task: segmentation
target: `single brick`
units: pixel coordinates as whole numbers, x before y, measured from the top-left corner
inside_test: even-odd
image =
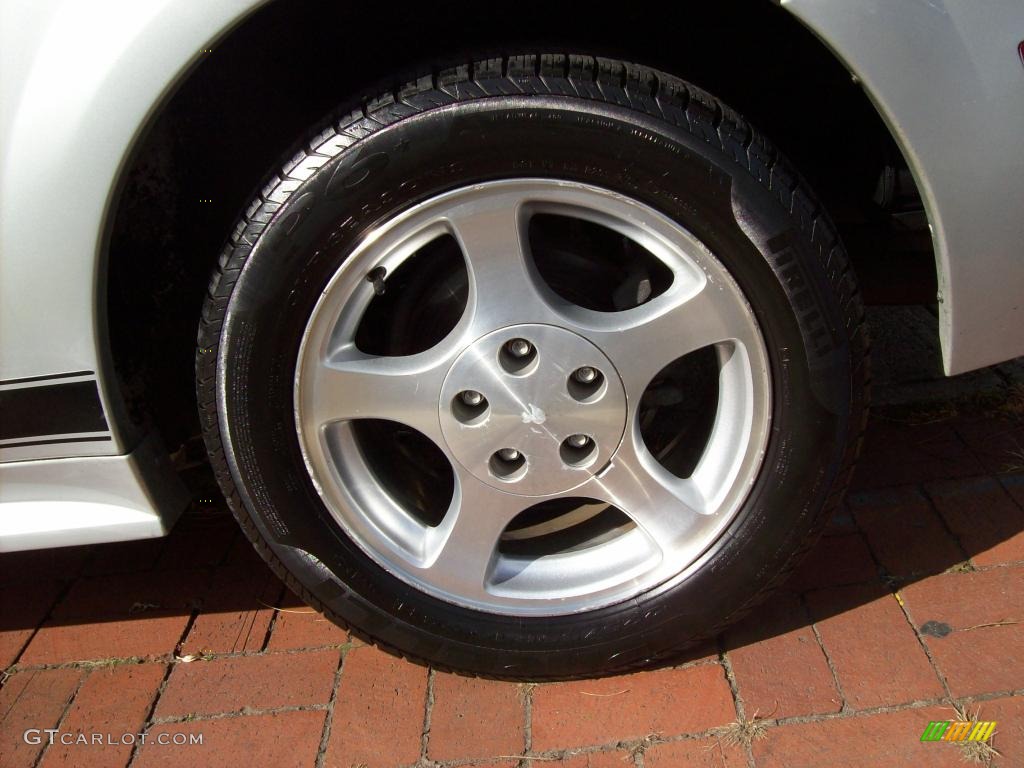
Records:
[[[1019,624],[1002,627],[984,627],[976,630],[955,632],[944,638],[927,638],[928,645],[939,669],[945,677],[953,695],[959,697],[1014,690],[1024,688],[1024,626]]]
[[[124,734],[137,734],[141,732],[166,671],[164,664],[130,664],[96,669],[91,672],[82,685],[61,726],[61,730],[68,733],[70,739],[83,735],[88,739],[94,734],[111,735],[113,740],[118,740]],[[48,749],[41,764],[45,768],[62,765],[119,768],[127,764],[132,751],[132,744],[69,744],[57,743]]]
[[[985,475],[985,469],[949,424],[895,425],[873,418],[869,424],[861,456],[850,487],[859,490],[911,485],[957,477]]]
[[[1024,509],[1018,506],[1000,483],[992,477],[967,480],[957,480],[929,485],[927,490],[940,514],[975,563],[982,566],[1024,561]]]
[[[180,640],[194,607],[200,604],[208,586],[208,573],[190,572],[181,574],[148,573],[128,578],[121,576],[105,576],[78,580],[54,609],[52,615],[36,634],[23,655],[20,663],[33,664],[101,659],[157,656],[171,654]]]
[[[158,564],[160,569],[186,569],[219,565],[226,557],[240,533],[237,522],[230,514],[199,514],[186,515],[176,524],[167,540]],[[264,564],[263,570],[268,570]]]
[[[892,577],[905,577],[938,573],[965,559],[964,554],[926,498],[914,489],[900,489],[891,491],[857,494],[848,499],[855,518],[867,537],[869,545],[880,563]]]
[[[302,653],[219,658],[175,665],[156,709],[157,718],[192,714],[211,714],[240,711],[244,708],[264,709],[315,704],[325,704],[329,701],[339,660],[339,652],[334,649]]]
[[[82,575],[87,577],[120,574],[134,574],[151,571],[157,562],[167,540],[163,538],[137,540],[97,545],[93,554],[82,570]]]
[[[29,741],[41,740],[39,744],[27,743],[25,737],[26,730],[55,728],[84,675],[82,669],[66,669],[28,670],[18,672],[10,676],[0,691],[0,755],[4,766],[32,766],[46,745],[49,736],[44,733],[29,734]]]
[[[679,669],[666,669],[604,679],[540,685],[534,690],[532,716],[533,749],[538,751],[614,743],[655,733],[665,736],[702,731],[735,720],[736,714],[730,690],[721,666],[717,664],[703,664]]]
[[[950,626],[952,631],[944,636],[925,638],[937,666],[946,679],[954,696],[965,696],[1004,691],[1024,687],[1024,624],[1019,623],[1024,615],[1024,567],[1012,566],[975,572],[942,574],[911,585],[902,591],[909,613],[919,627],[931,620]]]
[[[53,614],[54,620],[75,619],[93,621],[105,619],[115,620],[156,615],[190,615],[191,611],[200,605],[209,587],[210,573],[205,570],[179,573],[161,572],[147,572],[126,578],[122,575],[110,575],[78,579],[55,608]]]
[[[956,425],[956,430],[973,454],[985,467],[988,472],[995,474],[1016,471],[1024,464],[1021,453],[1024,448],[1024,426],[1017,420],[987,418],[964,419]]]
[[[49,580],[68,582],[76,579],[92,554],[93,547],[87,546],[61,547],[4,553],[0,554],[0,585],[21,584]]]
[[[728,654],[748,716],[781,718],[802,715],[836,712],[841,710],[842,702],[824,653],[815,636],[803,607],[795,596],[780,593],[727,634],[727,643],[731,649]]]
[[[438,761],[459,759],[482,758],[494,755],[512,755],[522,753],[525,748],[525,714],[522,689],[515,684],[477,679],[438,672],[434,680],[430,735],[428,745],[428,757]]]
[[[80,623],[72,619],[61,622],[48,621],[41,627],[19,660],[21,665],[109,659],[148,658],[168,655],[173,652],[188,623],[188,615],[173,615],[160,617],[90,623]]]
[[[132,768],[178,768],[183,765],[207,768],[236,768],[241,763],[278,768],[307,768],[315,764],[325,719],[325,711],[293,711],[289,712],[159,725],[148,730],[146,743],[140,747]],[[202,744],[173,744],[176,733],[186,737],[201,736]],[[161,739],[170,743],[160,744]]]
[[[910,766],[927,766],[931,768],[963,768],[965,764],[959,754],[960,750],[952,744],[939,742],[921,742],[920,737],[929,721],[956,719],[952,708],[926,707],[867,716],[844,717],[808,723],[794,724],[768,728],[765,738],[753,741],[752,747],[757,768],[863,768],[906,768]]]
[[[415,762],[419,759],[425,711],[427,672],[423,668],[398,659],[370,646],[365,646],[351,650],[346,656],[334,710],[327,755],[327,764],[343,766],[366,764],[367,768],[390,768]]]
[[[43,580],[38,582],[0,588],[0,669],[4,669],[14,663],[35,630],[45,618],[60,592],[61,583],[50,580]]]
[[[962,630],[982,624],[1024,619],[1024,565],[969,572],[957,572],[940,574],[909,585],[902,590],[901,594],[913,619],[919,626],[930,619],[948,624],[955,630]]]
[[[944,692],[937,676],[894,596],[869,587],[840,587],[811,593],[807,597],[812,616],[816,621],[824,646],[836,670],[840,685],[850,705],[857,709],[898,704],[942,696]]]
[[[873,582],[878,580],[877,567],[862,535],[857,533],[827,536],[821,539],[787,582],[787,588],[798,591],[834,586]]]

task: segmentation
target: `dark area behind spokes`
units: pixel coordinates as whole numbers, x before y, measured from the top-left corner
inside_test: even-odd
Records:
[[[592,311],[613,312],[631,309],[663,293],[672,284],[672,273],[664,263],[638,243],[607,227],[585,220],[563,215],[540,213],[531,217],[528,230],[531,255],[540,275],[553,291],[566,300]]]
[[[454,475],[449,461],[437,446],[420,432],[393,421],[376,419],[363,419],[353,422],[353,429],[367,466],[374,475],[380,486],[387,489],[394,500],[420,523],[434,528],[442,521],[451,501],[454,490]]]
[[[465,260],[457,242],[451,235],[441,235],[420,248],[383,280],[383,293],[375,296],[361,319],[355,338],[356,345],[363,353],[381,356],[402,356],[420,353],[433,347],[453,330],[465,310],[468,294],[468,273]]]
[[[641,435],[647,448],[663,467],[677,477],[687,478],[693,473],[708,443],[715,420],[719,395],[719,350],[709,346],[679,358],[670,363],[657,374],[645,391],[640,401],[639,420]]]
[[[607,227],[567,215],[536,213],[527,224],[530,255],[542,280],[561,298],[593,311],[614,312],[629,310],[665,292],[672,283],[672,272],[663,262],[638,243]],[[469,278],[465,259],[455,239],[445,234],[427,243],[384,280],[385,290],[372,300],[357,329],[356,344],[364,353],[391,357],[415,354],[433,347],[452,331],[466,310]],[[641,400],[639,416],[642,439],[656,459],[675,476],[688,477],[696,467],[710,436],[718,403],[719,358],[714,348],[706,348],[672,361],[654,378]],[[415,519],[428,527],[441,524],[454,493],[454,473],[442,451],[421,433],[389,420],[359,420],[352,425],[367,465],[390,494]],[[507,556],[536,557],[598,545],[635,527],[631,520],[617,508],[584,497],[541,502],[526,509],[510,524],[498,547]]]
[[[499,551],[505,555],[535,557],[572,551],[602,543],[635,527],[630,518],[618,509],[603,502],[586,498],[565,498],[541,502],[526,509],[513,519],[499,543]]]

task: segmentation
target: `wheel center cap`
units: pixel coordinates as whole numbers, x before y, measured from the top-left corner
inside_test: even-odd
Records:
[[[446,443],[459,463],[483,482],[506,492],[527,496],[555,495],[576,488],[610,462],[621,440],[626,422],[626,399],[622,382],[608,358],[595,345],[573,332],[551,325],[527,324],[502,328],[473,342],[454,361],[443,384],[439,406],[440,423]]]

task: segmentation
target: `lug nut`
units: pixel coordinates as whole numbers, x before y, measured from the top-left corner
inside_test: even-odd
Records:
[[[587,435],[581,434],[574,434],[567,438],[566,442],[573,448],[581,449],[586,447],[590,444],[591,440]]]
[[[569,467],[580,469],[588,467],[597,459],[598,451],[595,442],[590,436],[579,433],[570,436],[563,440],[559,448],[559,454],[563,462]]]
[[[472,390],[466,390],[460,393],[460,398],[465,405],[472,407],[478,406],[484,402],[484,397],[480,392]]]
[[[525,457],[515,448],[502,448],[491,455],[488,463],[490,474],[503,482],[516,482],[524,476],[527,470]]]
[[[529,356],[533,349],[531,344],[524,339],[514,339],[507,343],[507,349],[512,356],[518,358],[523,358]]]
[[[576,381],[582,384],[589,384],[594,382],[598,377],[599,373],[595,368],[588,366],[583,366],[576,370],[573,375]]]

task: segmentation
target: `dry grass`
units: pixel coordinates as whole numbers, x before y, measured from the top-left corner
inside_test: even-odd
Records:
[[[1004,401],[999,408],[1001,414],[1010,418],[1024,419],[1024,382],[1019,382],[1010,386],[1008,393]]]
[[[1000,756],[999,752],[993,747],[989,741],[982,742],[974,741],[965,741],[961,742],[954,742],[960,751],[960,757],[964,762],[988,765],[994,757]],[[976,709],[972,715],[961,705],[955,705],[954,710],[958,721],[979,721],[981,717],[980,707]]]
[[[964,414],[1004,418],[1010,420],[1024,420],[1024,382],[1016,382],[1007,386],[996,389],[979,392],[963,397],[957,401],[956,406]]]
[[[755,713],[754,718],[749,720],[736,721],[725,726],[714,728],[709,732],[726,746],[740,746],[748,749],[754,741],[762,739],[767,735],[767,728]]]
[[[911,410],[905,417],[905,423],[910,426],[919,426],[951,420],[960,415],[960,410],[955,401],[919,406]]]
[[[960,756],[965,762],[983,764],[988,764],[995,757],[1001,755],[989,742],[970,741],[957,743],[960,750]]]
[[[1003,470],[1005,472],[1017,472],[1024,471],[1024,448],[1013,450],[1008,452],[1009,461],[1004,465]]]
[[[961,416],[999,418],[1017,422],[1024,421],[1024,382],[1017,382],[1010,385],[963,395],[944,401],[927,403],[885,406],[875,409],[875,414],[879,417],[892,422],[909,426],[917,426],[948,421]]]

